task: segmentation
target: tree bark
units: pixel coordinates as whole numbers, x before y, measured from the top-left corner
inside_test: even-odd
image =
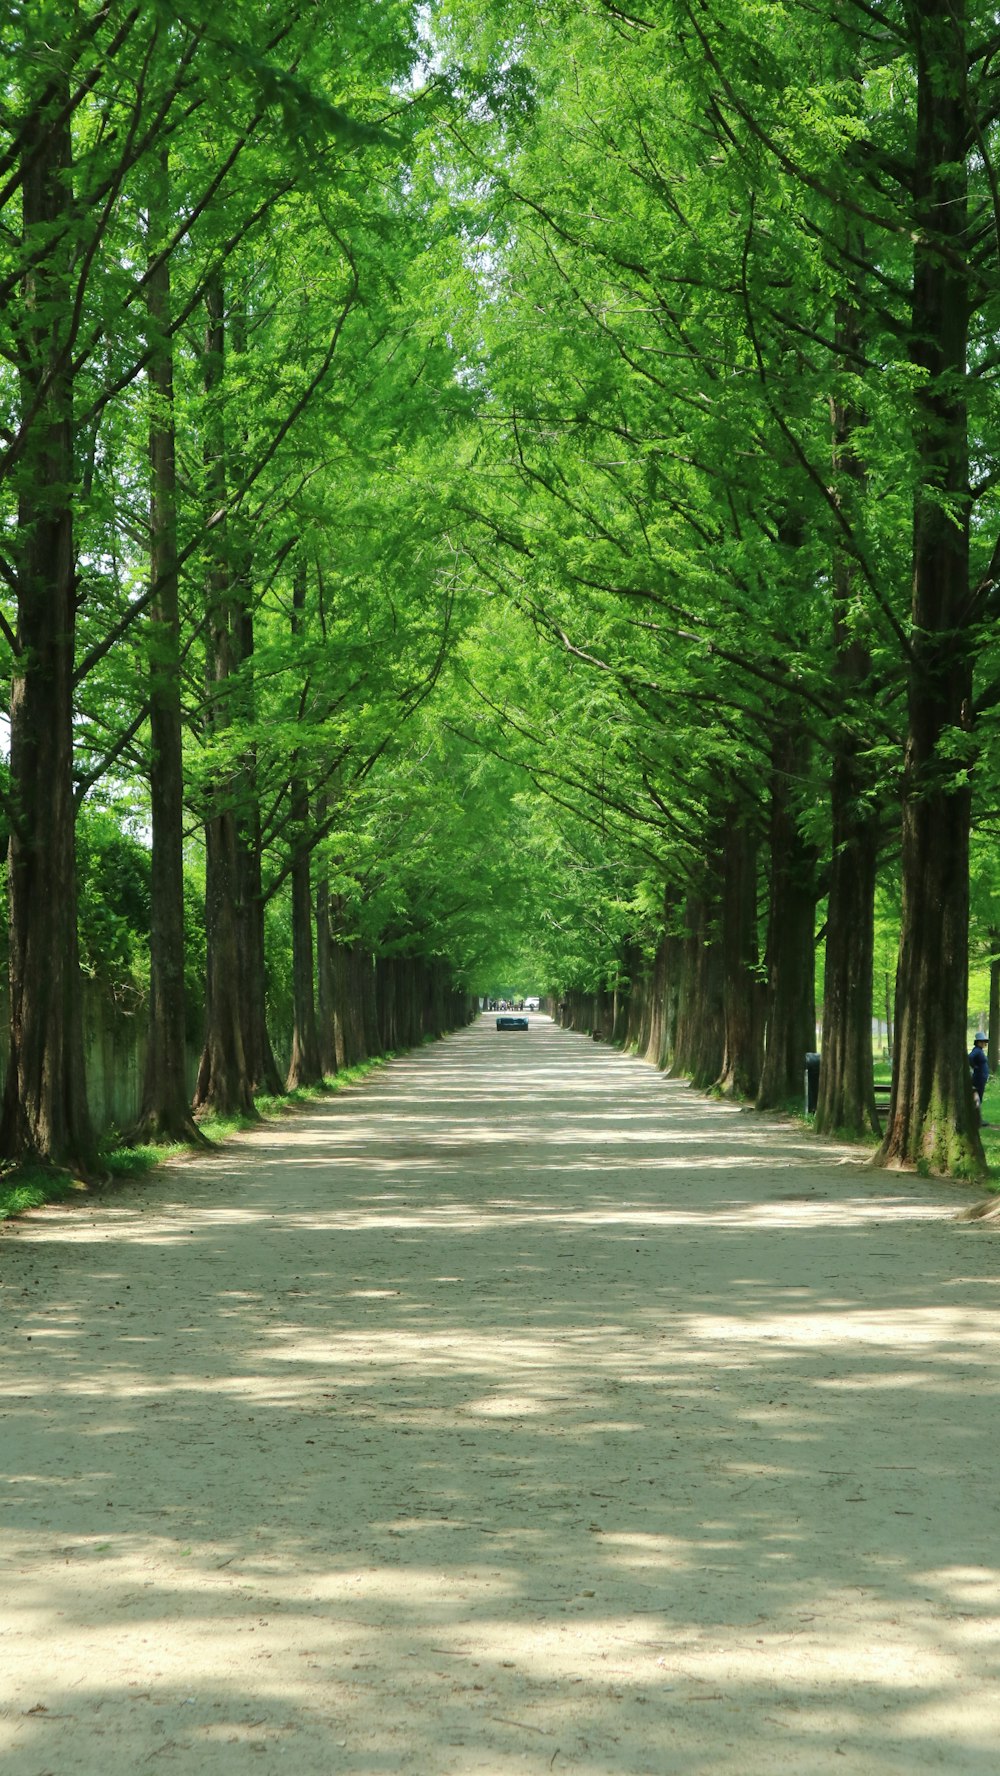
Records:
[[[858,758],[856,745],[843,732],[838,741],[831,772],[832,853],[830,872],[824,978],[822,1053],[815,1127],[818,1133],[859,1137],[880,1131],[874,1096],[872,1047],[874,903],[879,848],[879,822],[868,796],[868,771]]]
[[[336,1034],[336,1000],[335,973],[331,924],[329,878],[324,868],[317,881],[315,895],[316,954],[318,1037],[321,1067],[324,1078],[335,1075],[338,1070],[338,1056]],[[321,810],[320,822],[324,817]]]
[[[150,357],[148,375],[151,399],[149,450],[151,484],[150,513],[150,580],[155,589],[146,624],[149,683],[151,848],[150,975],[147,1046],[142,1094],[135,1139],[152,1141],[204,1142],[192,1115],[187,1069],[183,847],[184,824],[179,610],[177,556],[176,465],[173,341],[170,332],[170,259],[157,257],[157,243],[151,239],[146,293]],[[154,206],[158,214],[168,214],[169,184],[167,158],[163,153],[154,185]]]
[[[916,487],[914,516],[912,613],[902,823],[902,921],[897,971],[895,1060],[889,1122],[877,1163],[897,1167],[924,1163],[943,1175],[981,1173],[985,1168],[966,1057],[968,972],[970,786],[967,755],[956,756],[952,735],[972,731],[972,639],[967,622],[969,603],[969,486],[966,390],[970,295],[967,242],[967,57],[963,0],[927,0],[915,14],[917,93],[915,165],[915,237],[912,306],[912,360],[924,377],[915,394]]]
[[[273,1052],[267,1021],[267,978],[262,857],[262,840],[257,747],[253,741],[243,750],[236,775],[235,839],[237,896],[236,912],[241,986],[239,1002],[245,1063],[252,1094],[280,1095],[284,1086]],[[235,554],[231,591],[233,668],[238,669],[242,687],[237,714],[253,728],[258,713],[254,663],[255,647],[253,552],[246,537],[241,535],[241,545]],[[248,351],[245,300],[236,305],[229,324],[233,355],[237,363]],[[237,474],[241,479],[246,470],[246,428],[240,425],[234,450]]]
[[[21,424],[29,428],[28,446],[19,467],[16,549],[17,628],[10,708],[11,811],[8,864],[10,1023],[8,1061],[0,1126],[0,1152],[14,1161],[41,1161],[87,1170],[94,1162],[94,1142],[85,1089],[81,978],[78,957],[73,760],[73,679],[77,589],[72,507],[74,489],[73,386],[68,334],[73,312],[70,265],[73,231],[72,155],[67,81],[62,71],[43,62],[37,73],[49,104],[26,115],[22,135],[22,233],[25,261],[17,370]]]
[[[856,599],[856,565],[847,546],[840,544],[833,549],[832,576],[833,684],[841,705],[832,729],[830,779],[831,853],[825,950],[822,1048],[815,1132],[861,1138],[881,1131],[874,1098],[872,1047],[874,903],[880,837],[878,784],[865,756],[872,696],[870,654],[851,621]],[[864,492],[864,474],[855,449],[855,436],[862,418],[852,401],[831,400],[832,462],[834,494],[851,530]],[[842,300],[837,307],[836,337],[842,360],[860,382],[862,330],[856,303]],[[845,221],[845,244],[859,263],[863,257],[862,248]]]
[[[644,986],[644,960],[639,946],[634,943],[627,943],[624,950],[622,966],[624,983],[620,989],[620,1012],[622,1023],[620,1035],[615,1037],[625,1048],[639,1049],[639,1035],[642,1019],[642,1001]],[[676,1042],[676,1021],[675,1017],[675,1046]]]
[[[358,952],[361,1005],[366,1056],[374,1057],[383,1053],[386,1046],[382,1037],[379,1020],[376,987],[375,957],[372,951],[359,947]]]
[[[238,874],[234,804],[235,790],[233,772],[218,766],[206,791],[206,1032],[195,1096],[196,1106],[218,1116],[256,1116],[243,1040],[243,1015],[237,921]],[[207,728],[219,740],[230,725],[230,700],[233,665],[233,601],[224,523],[219,519],[209,527],[210,559],[206,591],[206,650]],[[206,296],[207,317],[204,364],[206,407],[205,475],[208,514],[225,511],[227,482],[224,422],[221,407],[225,347],[224,294],[220,279],[213,279]]]
[[[291,765],[290,809],[293,852],[291,882],[293,975],[293,1029],[291,1057],[287,1081],[288,1091],[321,1084],[323,1075],[319,1049],[315,1004],[309,791],[301,758],[294,756]],[[305,563],[301,553],[295,565],[292,595],[292,637],[300,634],[306,595]]]
[[[330,904],[334,923],[332,956],[335,994],[335,1035],[338,1070],[353,1066],[367,1058],[362,1007],[363,994],[360,951],[356,941],[348,941],[344,932],[342,902],[335,896]]]
[[[669,1064],[673,1049],[675,1029],[675,1020],[673,1016],[672,994],[676,992],[676,983],[673,977],[674,941],[665,931],[660,937],[652,963],[648,985],[650,1004],[644,1058],[660,1069],[665,1069]]]
[[[719,910],[716,898],[704,887],[690,896],[685,917],[687,934],[683,940],[676,1040],[671,1072],[688,1076],[693,1086],[705,1090],[719,1079],[724,1054],[723,965],[718,932]],[[714,876],[714,847],[708,875]]]
[[[233,811],[220,806],[206,821],[206,894],[205,901],[207,960],[206,997],[206,1032],[195,1096],[195,1106],[220,1116],[256,1117],[243,1045],[239,997],[239,949],[235,911],[237,875]],[[221,792],[215,790],[214,797],[221,801]]]
[[[265,938],[265,911],[262,876],[260,810],[257,789],[255,748],[244,755],[235,835],[237,898],[237,935],[241,984],[239,999],[245,1063],[252,1093],[280,1095],[284,1085],[274,1055],[267,1022],[267,980]]]
[[[801,781],[802,743],[787,723],[776,729],[772,745],[772,773],[769,828],[769,881],[765,1049],[756,1103],[758,1110],[782,1107],[801,1096],[806,1051],[812,1051],[815,1041],[815,913],[817,897],[816,849],[803,838],[796,815],[795,788]]]
[[[333,1034],[337,1072],[353,1064],[357,1057],[354,1052],[348,1011],[349,973],[349,958],[347,948],[331,930],[331,965],[333,1008]]]
[[[762,1060],[762,1019],[760,1013],[760,990],[756,972],[758,957],[757,920],[757,846],[744,818],[733,808],[727,816],[723,842],[723,897],[722,920],[724,1053],[718,1088],[723,1095],[742,1099],[755,1098],[759,1084]]]
[[[323,1076],[315,1011],[313,931],[313,910],[309,851],[302,844],[292,864],[291,879],[293,978],[293,1031],[291,1057],[286,1085],[287,1090],[321,1084]],[[297,827],[308,821],[308,798],[300,787],[292,795],[292,817]]]

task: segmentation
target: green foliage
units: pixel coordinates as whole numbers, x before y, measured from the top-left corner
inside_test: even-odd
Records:
[[[150,890],[150,858],[147,844],[131,830],[134,822],[120,802],[102,805],[83,804],[77,823],[78,900],[81,965],[88,976],[101,986],[115,1005],[131,1013],[145,1000],[149,986]],[[200,1031],[205,965],[204,888],[196,870],[189,871],[185,880],[185,974],[190,1040],[197,1041]]]
[[[126,991],[139,991],[146,976],[150,921],[149,882],[149,857],[147,848],[128,833],[115,811],[85,806],[78,821],[77,850],[79,877],[79,928],[82,965],[87,973],[102,980],[117,999]]]

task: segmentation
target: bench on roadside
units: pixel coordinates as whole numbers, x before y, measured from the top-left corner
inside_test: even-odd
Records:
[[[818,1104],[821,1055],[815,1052],[808,1052],[805,1057],[805,1108],[808,1115],[814,1115]],[[877,1109],[887,1109],[891,1101],[892,1087],[889,1081],[873,1081],[873,1093]]]

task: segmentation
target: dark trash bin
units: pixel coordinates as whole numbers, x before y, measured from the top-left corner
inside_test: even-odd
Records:
[[[806,1113],[810,1115],[815,1113],[818,1101],[820,1058],[820,1053],[807,1053],[805,1057],[805,1103]]]

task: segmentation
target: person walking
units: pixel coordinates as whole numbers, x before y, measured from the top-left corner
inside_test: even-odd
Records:
[[[973,1046],[968,1057],[972,1078],[974,1100],[981,1120],[982,1100],[990,1075],[990,1071],[986,1049],[988,1038],[984,1032],[976,1031]]]

